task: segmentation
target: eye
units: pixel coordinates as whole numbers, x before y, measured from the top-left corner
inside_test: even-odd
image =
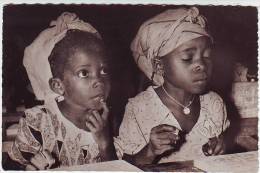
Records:
[[[191,53],[185,53],[182,57],[181,59],[186,62],[188,62],[192,60],[193,58],[193,54]]]
[[[203,54],[203,58],[207,58],[207,59],[211,57],[210,55],[211,53],[211,49],[206,49]]]
[[[101,75],[108,75],[109,73],[108,68],[104,67],[103,67],[100,72]]]
[[[87,70],[80,70],[77,74],[79,78],[85,78],[89,76],[89,74]]]

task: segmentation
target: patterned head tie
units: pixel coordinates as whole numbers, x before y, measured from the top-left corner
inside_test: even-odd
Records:
[[[93,33],[97,37],[101,39],[101,37],[97,30],[89,24],[79,19],[76,14],[67,12],[63,12],[55,21],[50,22],[50,27],[41,32],[35,40],[27,47],[24,52],[23,64],[26,69],[28,76],[32,86],[34,92],[38,100],[50,101],[55,99],[58,95],[51,90],[49,86],[49,80],[52,76],[50,65],[48,59],[56,43],[57,43],[65,37],[66,33],[69,29],[76,29],[91,33]]]
[[[157,57],[162,57],[173,51],[175,49],[182,44],[193,39],[203,36],[207,36],[212,40],[211,36],[209,34],[206,29],[206,18],[199,14],[199,10],[195,7],[188,9],[183,8],[179,9],[171,9],[164,12],[148,20],[142,24],[136,36],[131,45],[131,51],[132,49],[134,59],[138,66],[145,74],[154,84],[159,86],[163,84],[164,80],[161,74],[157,74],[153,64]]]

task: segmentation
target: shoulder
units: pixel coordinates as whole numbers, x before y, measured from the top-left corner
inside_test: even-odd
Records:
[[[216,114],[220,116],[220,115],[225,114],[225,104],[223,100],[216,92],[211,91],[209,92],[208,93],[201,96],[201,108],[204,109],[212,114]]]
[[[131,110],[132,110],[134,114],[138,114],[146,112],[147,113],[149,112],[156,107],[158,107],[160,104],[160,100],[153,87],[151,86],[144,91],[138,94],[134,97],[129,99],[127,104],[126,109]]]
[[[208,101],[217,100],[221,100],[223,102],[222,98],[215,92],[213,91],[209,91],[209,92],[201,96],[204,100]]]
[[[152,86],[149,86],[146,90],[141,92],[134,97],[129,99],[129,100],[128,104],[132,104],[136,106],[140,105],[141,106],[142,106],[149,103],[156,98],[156,94]]]
[[[163,104],[156,92],[155,93],[154,87],[150,86],[144,91],[140,93],[136,96],[133,98],[129,99],[129,101],[126,107],[126,113],[124,114],[129,114],[136,117],[140,119],[143,119],[145,116],[145,119],[157,119],[158,117],[158,115],[166,115],[169,111]]]
[[[24,115],[23,119],[26,123],[28,125],[36,129],[40,129],[40,127],[43,117],[48,117],[50,114],[50,112],[45,106],[41,105],[40,106],[36,106],[29,109],[27,109],[24,111]]]
[[[203,105],[208,106],[219,106],[224,105],[224,101],[223,100],[216,92],[211,91],[209,92],[208,93],[201,96],[200,98]]]

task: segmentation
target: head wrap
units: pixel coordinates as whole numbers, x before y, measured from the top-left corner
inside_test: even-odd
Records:
[[[50,101],[51,103],[59,94],[54,93],[49,86],[49,80],[52,76],[51,70],[48,58],[52,51],[56,43],[63,39],[65,37],[66,33],[69,29],[76,29],[92,33],[101,39],[101,37],[97,30],[88,23],[86,23],[78,18],[76,14],[67,12],[63,12],[55,21],[50,22],[50,27],[41,32],[35,40],[25,49],[24,53],[23,64],[26,69],[28,76],[32,86],[34,92],[38,100],[43,100],[46,102]]]
[[[199,14],[199,10],[195,7],[188,9],[183,8],[179,9],[171,9],[164,12],[148,20],[142,24],[136,36],[131,45],[131,50],[132,50],[135,61],[139,67],[145,74],[148,78],[152,80],[154,84],[159,86],[163,84],[164,80],[161,74],[155,73],[153,62],[156,57],[161,57],[166,55],[171,52],[175,49],[180,45],[186,42],[201,36],[207,36],[211,38],[209,34],[206,30],[206,21],[205,17]]]

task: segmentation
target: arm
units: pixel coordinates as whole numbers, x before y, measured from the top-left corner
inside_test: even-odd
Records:
[[[220,155],[226,153],[227,149],[227,142],[225,142],[230,140],[230,136],[228,136],[228,128],[230,124],[230,123],[227,117],[227,113],[225,104],[222,99],[221,97],[216,94],[214,94],[212,98],[211,103],[215,103],[215,105],[212,105],[212,108],[216,108],[211,110],[213,118],[212,116],[212,118],[214,122],[216,125],[214,128],[216,137],[210,138],[208,143],[204,144],[202,149],[203,149],[204,154],[208,156],[209,155]]]
[[[155,156],[152,152],[149,145],[146,145],[142,150],[137,153],[132,155],[128,154],[124,154],[123,157],[123,159],[134,165],[141,165],[153,163],[154,159],[155,161]]]
[[[173,152],[176,146],[179,139],[179,134],[178,136],[179,131],[176,127],[164,124],[152,128],[150,135],[150,140],[148,144],[142,149],[137,153],[132,155],[126,154],[124,154],[123,159],[135,165],[139,165],[150,164],[158,161],[162,157],[165,152],[169,151]]]
[[[147,164],[152,163],[157,160],[157,157],[161,156],[161,154],[168,150],[173,149],[175,144],[179,137],[178,134],[178,129],[172,126],[166,125],[161,125],[151,128],[151,124],[145,122],[145,119],[142,119],[142,117],[147,115],[137,115],[137,112],[134,110],[139,110],[138,113],[140,113],[140,110],[134,102],[129,102],[126,107],[126,109],[123,120],[120,126],[119,132],[119,136],[115,139],[115,145],[119,154],[118,153],[118,157],[123,159],[135,165]]]
[[[21,165],[21,168],[25,169],[26,165],[29,164],[29,161],[41,146],[40,147],[40,143],[32,136],[25,118],[21,118],[19,122],[19,125],[17,134],[12,146],[9,152],[8,153],[11,159],[17,162]]]
[[[97,143],[98,145],[101,158],[102,161],[116,160],[117,158],[115,148],[113,142],[113,138],[111,132],[111,130],[108,118],[109,112],[109,111],[105,103],[102,103],[103,107],[103,112],[101,116],[98,112],[99,111],[93,111],[91,116],[90,114],[86,123],[87,128],[92,132],[94,139]]]
[[[48,151],[42,151],[42,143],[39,142],[35,137],[32,132],[32,128],[27,123],[25,118],[22,118],[19,123],[19,127],[17,135],[15,140],[10,151],[8,153],[11,159],[17,162],[21,165],[20,168],[24,170],[43,170],[47,168],[49,166],[50,168],[54,162],[54,160],[51,155]]]
[[[109,140],[106,144],[102,146],[100,145],[99,144],[99,149],[102,162],[103,161],[117,160],[117,158],[115,148],[113,144],[113,140]]]

